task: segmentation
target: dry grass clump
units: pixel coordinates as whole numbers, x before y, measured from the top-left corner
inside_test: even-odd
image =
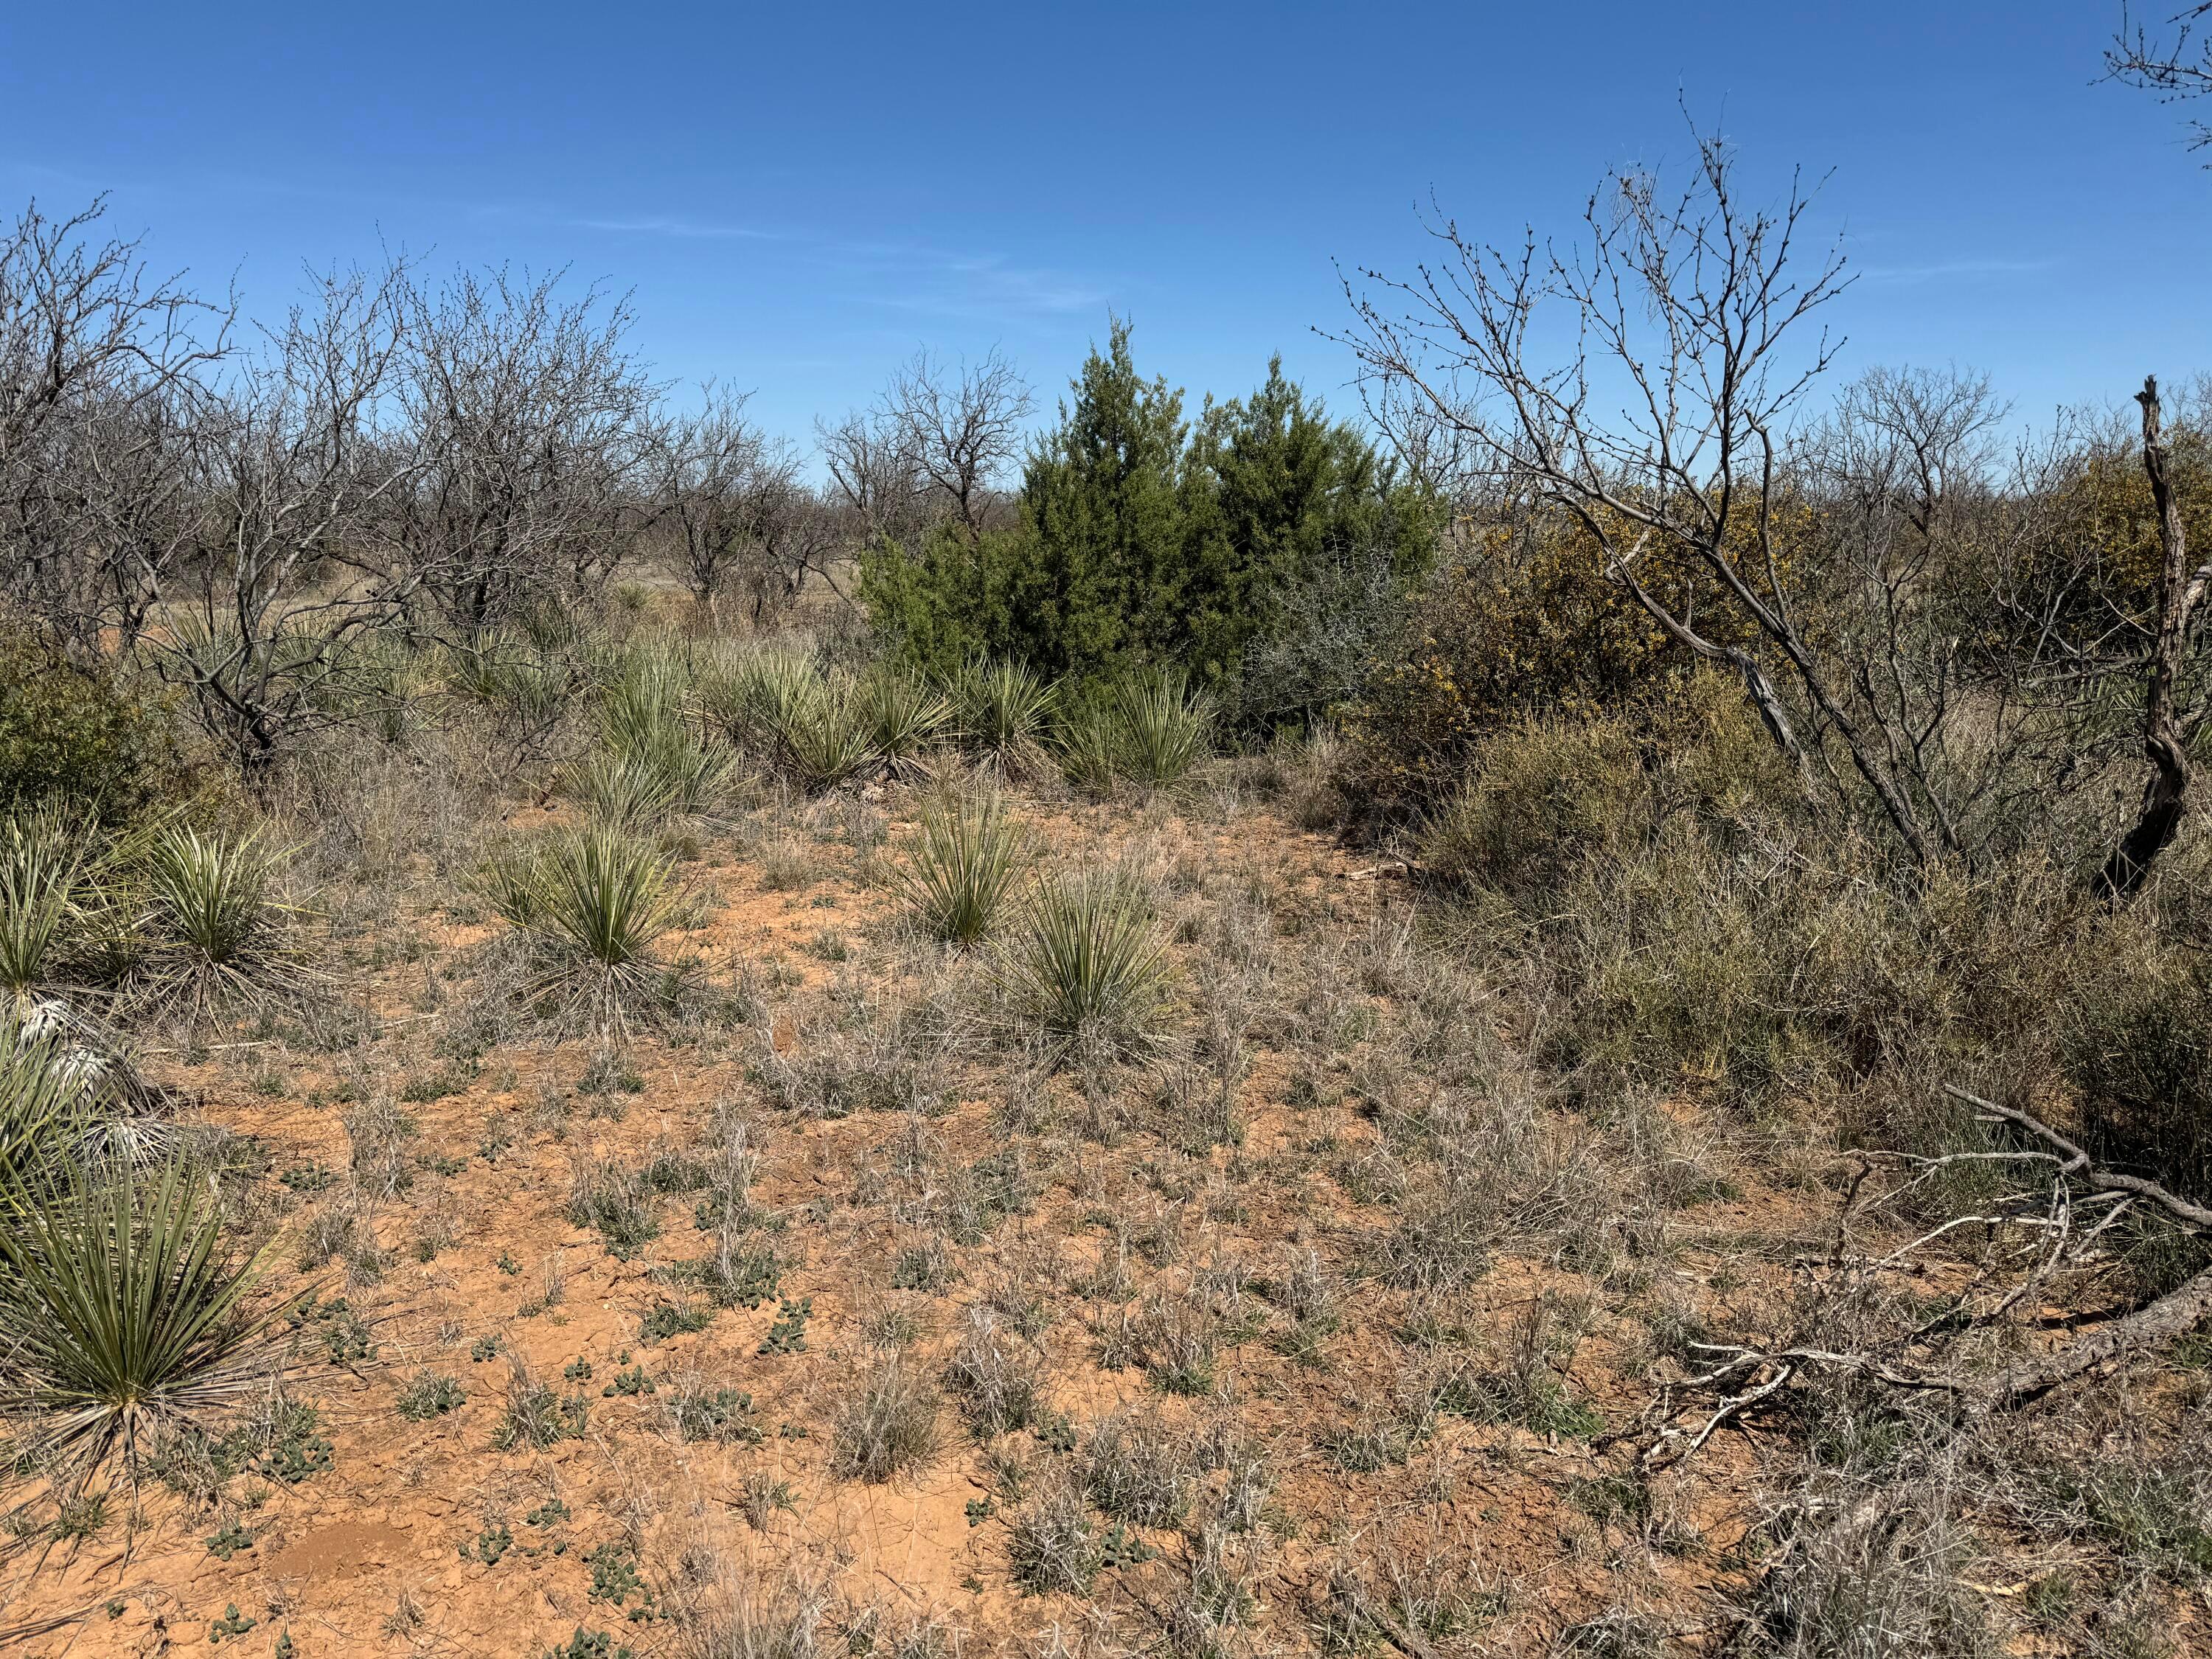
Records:
[[[1107,1517],[1147,1528],[1165,1528],[1181,1525],[1190,1506],[1192,1481],[1188,1453],[1153,1415],[1123,1411],[1101,1420],[1079,1454],[1079,1480],[1089,1502]]]
[[[1080,1491],[1064,1478],[1048,1478],[1032,1498],[1008,1517],[1006,1545],[1009,1572],[1016,1585],[1026,1594],[1086,1595],[1106,1562],[1104,1530],[1087,1508]]]
[[[835,1012],[839,1023],[803,1028],[791,1053],[778,1049],[770,1034],[761,1043],[756,1067],[763,1090],[775,1107],[812,1117],[835,1121],[858,1112],[911,1111],[934,1116],[945,1109],[950,1066],[959,1041],[950,1011],[935,1002],[885,1006],[872,999],[855,995]]]
[[[1040,1380],[1040,1357],[1032,1345],[1005,1330],[993,1309],[979,1304],[967,1310],[963,1331],[945,1370],[946,1380],[963,1418],[977,1438],[989,1438],[1031,1426],[1043,1408]]]
[[[943,1401],[934,1387],[899,1355],[884,1358],[858,1385],[838,1412],[834,1431],[834,1466],[838,1474],[879,1485],[927,1466],[937,1455],[939,1443],[938,1419]]]

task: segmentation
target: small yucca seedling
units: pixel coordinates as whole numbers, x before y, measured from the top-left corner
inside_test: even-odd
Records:
[[[973,944],[990,931],[1028,864],[1027,836],[994,788],[963,796],[940,795],[925,803],[909,860],[890,877],[891,885],[936,938],[960,945]]]
[[[19,1448],[58,1472],[64,1488],[76,1491],[118,1451],[133,1476],[149,1431],[191,1424],[231,1406],[275,1373],[282,1364],[274,1328],[295,1303],[253,1316],[246,1304],[258,1279],[260,1256],[241,1257],[223,1246],[219,1199],[203,1176],[175,1166],[139,1181],[83,1179],[40,1199],[0,1235],[0,1410],[22,1426]]]
[[[1139,885],[1123,872],[1085,872],[1044,883],[1031,901],[1025,928],[1012,949],[1005,972],[1006,986],[1020,1009],[1059,1044],[1117,1056],[1150,1048],[1165,998],[1167,963],[1149,902]]]
[[[198,1014],[232,1000],[254,1005],[303,978],[287,936],[290,908],[272,896],[283,854],[251,831],[238,836],[216,830],[204,836],[189,825],[171,822],[153,832],[139,860],[145,908],[143,926],[148,954],[137,970],[145,994],[157,1005],[184,1006]]]
[[[530,936],[541,957],[533,991],[603,1027],[621,1024],[626,1010],[648,999],[665,983],[665,971],[653,957],[653,946],[675,922],[679,903],[669,884],[670,860],[650,845],[611,825],[596,824],[556,836],[495,862],[486,886],[494,906],[507,920]]]
[[[78,888],[86,868],[86,838],[82,830],[52,810],[12,815],[0,823],[0,989],[20,994],[48,976],[58,946],[77,913]]]

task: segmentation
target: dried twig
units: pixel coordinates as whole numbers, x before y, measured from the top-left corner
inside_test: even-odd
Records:
[[[2095,1242],[2132,1209],[2152,1205],[2188,1232],[2212,1231],[2212,1211],[2151,1180],[2104,1169],[2075,1140],[2032,1115],[1946,1085],[1945,1093],[1974,1109],[1986,1122],[2008,1124],[2041,1145],[1928,1157],[1880,1152],[1859,1155],[1820,1283],[1823,1305],[1836,1306],[1876,1275],[1912,1268],[1922,1253],[1965,1228],[2020,1228],[2044,1237],[2020,1278],[1991,1305],[1969,1314],[1968,1303],[1998,1270],[1985,1260],[1951,1308],[1877,1346],[1862,1350],[1802,1343],[1774,1347],[1693,1343],[1718,1361],[1701,1372],[1662,1383],[1640,1433],[1650,1437],[1638,1461],[1647,1470],[1680,1462],[1701,1450],[1720,1429],[1783,1393],[1808,1371],[1862,1377],[1893,1389],[1949,1395],[1969,1413],[2017,1409],[2130,1352],[2156,1348],[2212,1317],[2212,1268],[2148,1304],[2109,1319],[2063,1347],[1979,1376],[1907,1358],[1942,1337],[1990,1326],[2044,1288],[2063,1261],[2087,1261]],[[1859,1259],[1849,1253],[1849,1224],[1872,1170],[1885,1164],[1912,1170],[1905,1192],[1954,1165],[2010,1162],[2049,1170],[2048,1188],[2014,1194],[1979,1212],[1950,1218],[1876,1259]],[[1720,1395],[1688,1424],[1675,1421],[1691,1395]],[[2077,1211],[2103,1211],[2086,1233],[2076,1229]]]

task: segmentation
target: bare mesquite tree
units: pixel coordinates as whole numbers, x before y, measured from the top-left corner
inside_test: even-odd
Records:
[[[2138,817],[2099,873],[2098,890],[2118,903],[2139,890],[2160,854],[2171,844],[2191,804],[2192,741],[2206,714],[2204,707],[2185,714],[2180,705],[2179,687],[2191,649],[2194,624],[2212,579],[2212,562],[2191,570],[2155,378],[2148,376],[2137,398],[2142,411],[2142,454],[2157,522],[2160,558],[2156,632],[2150,647],[2143,725],[2143,750],[2152,768]]]
[[[2166,16],[2156,34],[2124,3],[2120,23],[2105,54],[2108,78],[2155,93],[2165,102],[2190,101],[2212,94],[2212,35],[2203,26],[2212,13],[2212,0],[2204,0]],[[2212,124],[2191,122],[2191,149],[2212,148]]]
[[[135,640],[189,535],[187,434],[203,396],[203,376],[228,352],[234,305],[205,302],[173,278],[154,277],[132,240],[98,239],[106,206],[99,198],[79,214],[55,219],[33,203],[0,238],[0,594],[83,649],[94,648],[106,629]]]
[[[336,687],[365,638],[400,622],[419,574],[405,560],[394,560],[378,528],[392,500],[413,483],[423,465],[416,452],[378,430],[379,407],[389,393],[404,340],[408,272],[397,264],[379,274],[331,273],[204,403],[191,435],[196,492],[195,538],[166,629],[148,632],[142,643],[160,674],[190,692],[205,730],[222,741],[250,781],[263,774],[290,738],[337,714]]]
[[[719,621],[720,599],[756,553],[762,538],[765,472],[773,464],[773,447],[764,434],[745,418],[746,395],[708,385],[696,411],[661,422],[653,434],[653,515],[672,532],[676,564],[696,603],[711,617]]]
[[[799,459],[787,443],[769,437],[744,418],[744,396],[708,386],[696,411],[663,421],[654,437],[653,516],[667,534],[679,573],[700,608],[719,623],[723,599],[734,590],[744,598],[749,619],[757,625],[790,609],[811,578],[838,592],[835,565],[848,546],[847,526],[804,479]]]
[[[558,273],[534,279],[503,270],[483,275],[462,271],[435,291],[410,285],[397,389],[407,434],[418,463],[411,488],[394,495],[389,538],[404,550],[432,623],[465,633],[495,625],[544,594],[591,595],[604,585],[637,526],[657,391],[628,344],[630,307],[593,289],[567,298]]]
[[[2002,549],[1989,544],[2008,528],[1995,480],[2003,474],[1996,428],[2004,415],[1984,377],[1962,373],[1875,369],[1846,387],[1829,413],[1794,438],[1787,460],[1788,491],[1814,515],[1794,550],[1795,580],[1818,624],[1810,630],[1845,706],[1879,741],[1887,773],[1940,846],[1954,854],[1978,847],[1984,823],[2004,822],[2032,734],[2050,723],[2047,707],[1985,647],[1981,574],[2002,562]]]
[[[1810,384],[1828,368],[1838,342],[1823,331],[1801,340],[1803,327],[1845,284],[1840,249],[1830,247],[1801,273],[1792,265],[1811,196],[1796,185],[1779,209],[1749,208],[1738,197],[1731,157],[1718,138],[1698,134],[1697,170],[1686,189],[1670,191],[1650,172],[1616,173],[1588,204],[1585,245],[1565,253],[1528,241],[1516,256],[1468,240],[1452,222],[1436,230],[1450,258],[1407,283],[1368,272],[1398,303],[1355,298],[1358,326],[1351,341],[1367,372],[1419,400],[1469,435],[1498,472],[1577,522],[1595,541],[1603,568],[1678,645],[1736,672],[1776,742],[1794,757],[1811,755],[1767,661],[1784,665],[1813,717],[1834,735],[1916,860],[1935,857],[1942,833],[1914,801],[1887,744],[1808,641],[1789,568],[1794,550],[1782,490],[1790,417]],[[1686,565],[1708,582],[1719,611],[1754,643],[1739,643],[1657,592],[1648,571],[1663,562]],[[1537,327],[1556,309],[1566,312],[1556,363]]]
[[[797,457],[785,446],[777,446],[775,463],[764,474],[759,556],[747,569],[744,584],[750,620],[757,624],[788,611],[799,599],[810,581],[817,581],[839,599],[850,604],[850,596],[838,573],[853,551],[849,522],[834,504],[804,482]]]
[[[980,536],[997,501],[996,486],[1024,444],[1023,424],[1035,407],[1031,390],[995,349],[977,363],[950,368],[921,352],[895,376],[884,400],[884,410],[905,452],[963,531],[972,538]]]
[[[1034,410],[1034,395],[1012,364],[994,349],[977,363],[948,366],[923,351],[900,368],[872,409],[853,413],[836,426],[817,425],[817,439],[834,486],[869,540],[913,541],[934,523],[949,521],[971,539],[980,537],[1005,506],[1004,480],[1025,444],[1024,423]]]
[[[834,424],[817,420],[817,442],[834,495],[852,523],[856,541],[872,544],[888,540],[905,544],[914,540],[930,520],[929,488],[916,457],[906,445],[904,434],[877,410],[854,410]]]
[[[1942,375],[1871,376],[1850,390],[1826,421],[1804,420],[1804,401],[1839,344],[1815,315],[1846,285],[1841,251],[1832,246],[1802,256],[1810,194],[1798,184],[1772,209],[1744,203],[1725,147],[1700,134],[1692,177],[1671,191],[1651,173],[1618,173],[1590,199],[1580,245],[1565,251],[1528,241],[1512,255],[1471,240],[1449,221],[1434,231],[1448,257],[1404,282],[1367,272],[1381,297],[1352,295],[1370,402],[1454,432],[1501,495],[1564,516],[1594,545],[1600,567],[1677,646],[1735,672],[1777,744],[1844,799],[1866,798],[1916,863],[1979,854],[2015,787],[2048,787],[2063,762],[2027,741],[2054,719],[2050,684],[2062,677],[2053,641],[2033,637],[2002,661],[1987,648],[1993,596],[1961,590],[1960,569],[2004,570],[2006,549],[1969,547],[1974,538],[2008,533],[1990,507],[1994,409],[1979,381]],[[2143,674],[2148,653],[2100,669]],[[2038,482],[2022,473],[2019,502],[2033,507]]]

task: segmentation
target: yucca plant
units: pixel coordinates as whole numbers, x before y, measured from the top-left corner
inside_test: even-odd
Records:
[[[601,697],[600,720],[602,733],[610,747],[631,751],[647,749],[663,740],[672,726],[680,729],[690,685],[690,674],[682,659],[669,650],[638,647],[627,653],[617,675]]]
[[[534,722],[551,720],[560,714],[576,689],[576,678],[570,665],[530,640],[503,630],[486,630],[454,654],[453,672],[457,687],[483,704]]]
[[[868,722],[872,748],[888,772],[896,777],[910,778],[927,775],[927,755],[941,739],[952,723],[955,711],[951,699],[942,691],[921,679],[889,665],[877,669],[863,684],[860,695]]]
[[[562,773],[562,789],[602,819],[624,828],[648,828],[677,816],[709,811],[728,794],[735,769],[732,756],[693,731],[684,712],[690,678],[672,658],[657,654],[636,657],[607,692],[601,706],[602,745]]]
[[[997,790],[988,788],[962,796],[938,795],[923,805],[920,831],[907,861],[888,880],[930,932],[940,939],[960,945],[973,944],[990,931],[1028,864],[1027,837],[1020,823],[1009,814]]]
[[[1160,668],[1126,672],[1080,702],[1071,712],[1054,738],[1065,775],[1079,787],[1101,795],[1124,780],[1146,788],[1164,788],[1180,780],[1207,752],[1212,718],[1210,698],[1191,690],[1181,669]]]
[[[1085,793],[1103,798],[1112,793],[1120,776],[1122,739],[1115,710],[1108,700],[1094,696],[1074,701],[1052,733],[1052,750],[1066,779]]]
[[[88,837],[83,827],[50,808],[13,814],[0,821],[0,990],[20,995],[47,976],[68,927],[79,916],[78,891],[87,865]]]
[[[202,1176],[173,1165],[139,1180],[83,1176],[40,1196],[0,1232],[0,1413],[20,1425],[15,1450],[33,1466],[55,1471],[64,1491],[76,1491],[118,1453],[134,1480],[149,1431],[184,1426],[231,1406],[279,1369],[278,1322],[297,1302],[255,1313],[248,1308],[262,1259],[226,1249],[218,1196]]]
[[[401,748],[415,734],[418,703],[437,685],[441,661],[398,630],[373,630],[358,636],[344,647],[336,659],[325,700],[346,717],[368,727],[387,744]]]
[[[1116,680],[1109,699],[1117,734],[1117,765],[1126,776],[1146,787],[1164,788],[1181,780],[1209,750],[1212,717],[1212,700],[1203,692],[1192,690],[1182,668],[1163,667],[1126,674]]]
[[[156,1004],[185,1006],[198,1014],[230,1001],[259,1004],[274,993],[297,986],[305,976],[288,936],[291,908],[276,899],[273,886],[285,855],[253,831],[204,833],[179,821],[158,827],[147,837],[137,872],[143,889],[143,959],[135,970],[142,993]]]
[[[1044,743],[1052,725],[1055,689],[1020,663],[974,659],[953,675],[948,687],[962,743],[1007,771],[1032,769],[1042,757]]]
[[[46,1183],[59,1153],[74,1145],[105,1095],[98,1072],[65,1042],[38,1028],[36,1006],[27,1000],[0,997],[0,1231],[13,1224],[10,1217]]]
[[[810,659],[795,652],[753,648],[709,661],[695,679],[691,695],[704,714],[733,742],[765,756],[775,747],[783,729],[795,718],[801,707],[823,690],[823,677]]]
[[[599,747],[562,771],[560,785],[562,793],[580,804],[594,820],[621,829],[639,830],[653,829],[687,811],[686,780],[683,769],[655,763],[654,760]]]
[[[863,772],[879,758],[871,713],[856,684],[848,678],[825,679],[785,715],[776,732],[781,761],[797,782],[809,793],[823,793]]]
[[[1111,1057],[1139,1052],[1153,1044],[1152,1024],[1160,1015],[1165,1000],[1167,963],[1151,905],[1140,884],[1123,871],[1103,871],[1062,876],[1042,884],[1030,902],[1024,927],[1002,968],[1003,984],[1018,1009],[1060,1047]]]
[[[531,939],[538,957],[533,993],[602,1029],[623,1024],[627,1014],[665,988],[666,971],[655,959],[653,948],[677,919],[678,896],[670,886],[671,860],[648,843],[610,824],[593,824],[515,851],[494,863],[485,887],[495,909]]]

